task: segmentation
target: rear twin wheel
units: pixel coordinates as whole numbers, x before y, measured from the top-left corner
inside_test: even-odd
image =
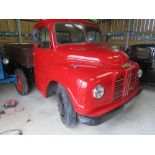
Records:
[[[23,96],[27,95],[28,91],[28,83],[27,78],[24,72],[20,69],[16,69],[15,72],[16,77],[17,79],[17,83],[15,85],[17,90],[19,94]]]

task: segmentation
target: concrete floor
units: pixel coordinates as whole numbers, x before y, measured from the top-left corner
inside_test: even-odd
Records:
[[[14,85],[10,84],[8,85],[0,85],[0,104],[2,104],[4,100],[11,99],[16,99],[19,103],[19,105],[15,111],[8,112],[0,118],[0,132],[13,129],[21,129],[23,132],[23,134],[37,134],[41,135],[54,134],[85,134],[89,135],[108,134],[155,134],[155,87],[146,87],[138,97],[136,103],[131,108],[126,111],[120,113],[114,117],[110,120],[98,126],[90,126],[79,124],[75,129],[69,129],[64,126],[61,122],[58,111],[56,98],[55,96],[48,98],[43,98],[40,92],[35,89],[27,96],[23,97],[19,95],[16,91]]]

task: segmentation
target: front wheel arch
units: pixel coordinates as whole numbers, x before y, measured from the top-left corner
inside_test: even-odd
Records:
[[[48,85],[46,91],[46,97],[49,97],[53,95],[56,95],[57,91],[57,88],[59,83],[56,81],[51,81]]]

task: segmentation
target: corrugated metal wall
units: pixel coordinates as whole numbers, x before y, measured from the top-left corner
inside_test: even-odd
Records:
[[[129,45],[135,44],[146,43],[155,43],[155,19],[132,19],[131,21],[131,25],[130,36]],[[103,32],[111,34],[111,38],[110,36],[108,42],[110,46],[113,45],[118,45],[124,47],[125,47],[126,38],[128,27],[128,21],[130,20],[124,19],[119,19],[115,20],[108,20],[101,22],[101,28],[103,31]]]
[[[134,19],[132,20],[131,21],[131,25],[130,36],[129,45],[133,44],[142,43],[155,43],[155,19]],[[117,19],[111,20],[104,20],[100,23],[101,27],[101,28],[105,34],[111,34],[111,36],[109,38],[108,42],[110,46],[114,45],[118,45],[122,47],[125,47],[126,38],[128,27],[128,19]],[[2,44],[8,42],[18,42],[19,40],[17,32],[17,24],[15,19],[1,19],[0,22],[0,44]],[[26,20],[20,20],[21,25],[22,39],[23,42],[31,42],[31,34],[33,27],[36,22],[34,21]],[[1,31],[2,32],[12,32],[12,35],[2,35]]]
[[[16,25],[15,20],[0,20],[0,32],[15,32],[16,30]],[[18,37],[16,37],[12,35],[13,36],[0,35],[0,43],[7,42],[16,42],[17,38]]]
[[[0,44],[11,42],[18,42],[19,40],[17,30],[17,21],[14,19],[0,19]],[[20,20],[21,29],[22,37],[22,41],[25,42],[31,42],[31,35],[33,27],[36,22],[32,21]]]

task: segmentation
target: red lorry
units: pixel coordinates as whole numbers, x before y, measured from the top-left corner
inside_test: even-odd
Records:
[[[138,64],[130,60],[126,54],[122,51],[115,51],[108,49],[106,45],[103,42],[102,32],[97,24],[84,20],[55,20],[41,20],[34,26],[33,35],[34,44],[9,44],[5,45],[5,49],[10,57],[10,61],[14,67],[18,82],[16,86],[19,93],[23,95],[27,94],[29,90],[29,83],[35,82],[36,87],[46,98],[57,93],[59,111],[62,122],[68,127],[72,127],[76,125],[77,121],[90,125],[98,125],[110,118],[119,111],[122,110],[125,105],[131,103],[132,99],[140,92],[139,85],[139,79],[141,75],[141,71],[139,68]]]

